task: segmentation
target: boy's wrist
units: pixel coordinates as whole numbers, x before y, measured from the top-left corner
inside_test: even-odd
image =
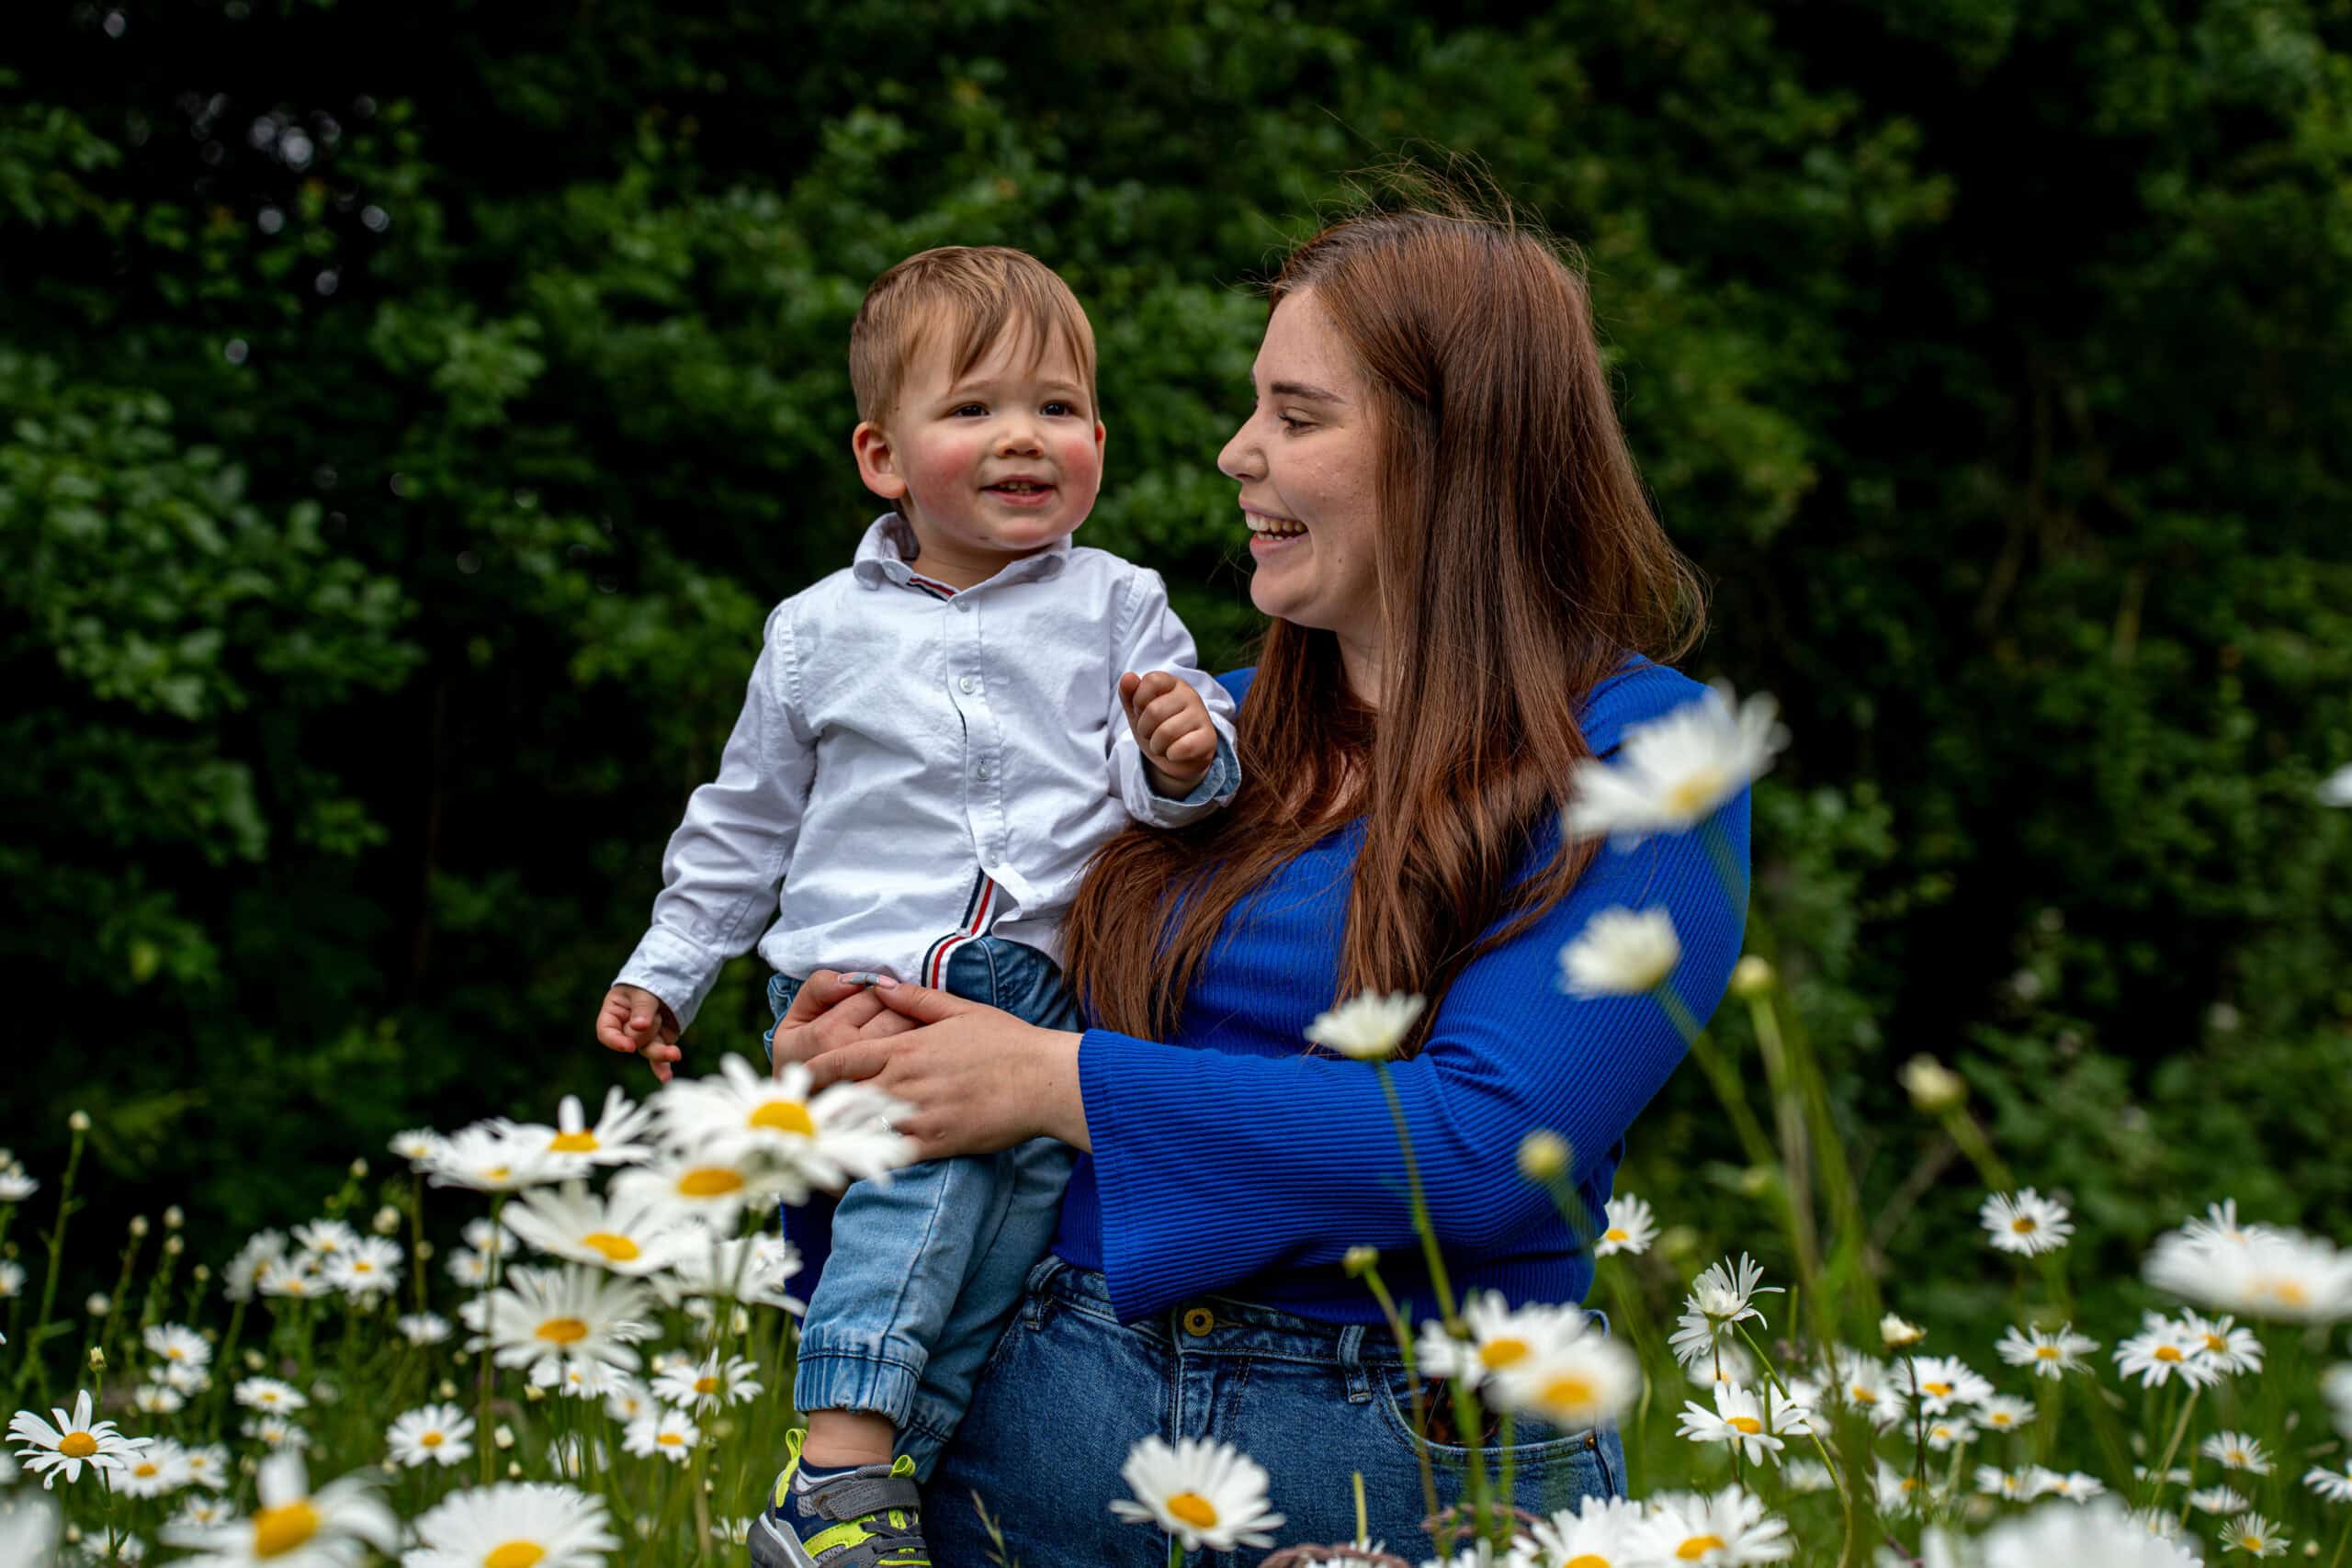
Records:
[[[1147,777],[1156,793],[1166,797],[1179,799],[1190,794],[1207,775],[1209,768],[1205,765],[1189,774],[1170,773],[1147,756],[1144,761]]]

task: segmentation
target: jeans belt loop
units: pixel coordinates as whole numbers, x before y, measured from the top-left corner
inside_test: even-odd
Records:
[[[1047,1288],[1054,1277],[1067,1266],[1058,1255],[1049,1251],[1031,1270],[1025,1282],[1021,1312],[1025,1325],[1033,1331],[1042,1326],[1048,1298]]]
[[[1352,1404],[1367,1403],[1371,1397],[1370,1379],[1361,1358],[1361,1348],[1365,1330],[1362,1324],[1350,1324],[1342,1327],[1337,1345],[1338,1357],[1343,1371],[1348,1399]]]

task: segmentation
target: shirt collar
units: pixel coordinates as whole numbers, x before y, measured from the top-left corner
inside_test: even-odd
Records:
[[[905,587],[917,574],[910,558],[919,558],[919,547],[910,528],[894,509],[876,518],[863,536],[854,556],[852,570],[856,581],[866,589],[876,589],[887,581]],[[1013,561],[989,581],[992,584],[1057,576],[1066,567],[1072,547],[1067,534],[1034,555]]]

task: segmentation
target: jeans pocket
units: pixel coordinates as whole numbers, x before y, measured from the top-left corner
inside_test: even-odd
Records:
[[[1602,1453],[1604,1447],[1599,1430],[1564,1431],[1546,1423],[1530,1421],[1515,1423],[1510,1445],[1485,1441],[1477,1450],[1491,1475],[1507,1451],[1516,1471],[1522,1475],[1539,1474],[1570,1463],[1591,1467],[1600,1491],[1610,1490],[1612,1480]],[[1411,1389],[1407,1375],[1400,1368],[1375,1381],[1374,1398],[1393,1438],[1417,1459],[1425,1452],[1440,1467],[1465,1468],[1473,1450],[1460,1444],[1428,1440],[1413,1428],[1410,1414]]]

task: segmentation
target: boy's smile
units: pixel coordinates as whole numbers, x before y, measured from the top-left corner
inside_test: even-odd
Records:
[[[922,572],[960,590],[988,579],[1008,562],[1051,546],[1083,524],[1099,492],[1105,431],[1097,419],[1085,377],[1069,350],[1058,344],[1042,349],[1029,332],[1009,333],[958,378],[948,362],[951,333],[944,329],[926,333],[885,421],[862,423],[852,436],[863,479],[874,492],[896,502],[917,536]]]

